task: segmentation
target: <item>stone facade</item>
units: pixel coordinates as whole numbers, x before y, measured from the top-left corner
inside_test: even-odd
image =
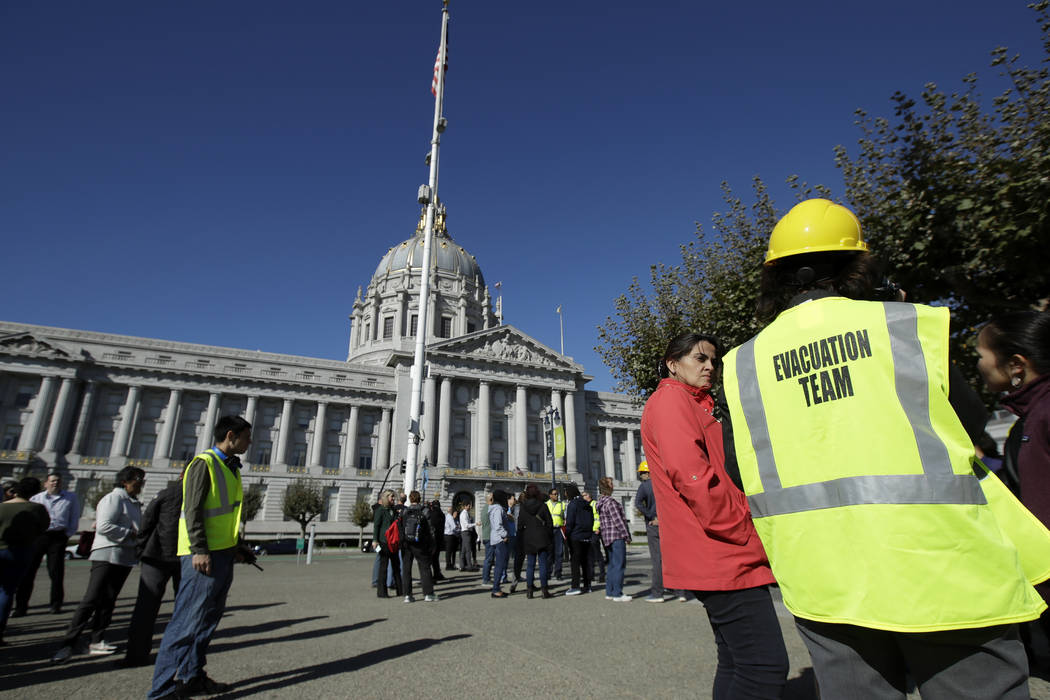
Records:
[[[297,477],[317,478],[324,490],[325,508],[316,533],[329,539],[357,536],[349,516],[357,500],[372,502],[388,474],[388,488],[402,485],[398,465],[406,455],[415,313],[417,306],[422,230],[384,256],[364,296],[359,292],[353,310],[347,362],[5,322],[0,322],[0,475],[42,474],[53,465],[68,474],[69,487],[83,497],[126,464],[147,469],[146,500],[178,476],[189,459],[212,444],[210,432],[219,415],[239,414],[253,424],[253,444],[243,460],[246,487],[263,491],[263,510],[247,527],[250,538],[297,535],[298,525],[282,518],[283,490]],[[597,478],[607,475],[616,479],[618,494],[631,514],[641,447],[638,433],[641,405],[627,396],[586,390],[585,368],[509,325],[500,325],[492,312],[489,293],[475,259],[450,240],[442,211],[434,247],[444,252],[433,256],[431,307],[435,321],[428,334],[419,463],[429,463],[426,497],[443,501],[479,499],[494,487],[517,491],[529,482],[571,481],[596,491]],[[551,404],[559,407],[565,423],[566,453],[553,467],[545,460],[541,411]],[[86,507],[83,528],[91,525],[92,510]]]

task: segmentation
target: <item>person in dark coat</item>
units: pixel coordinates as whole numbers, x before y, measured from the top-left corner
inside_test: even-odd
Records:
[[[581,496],[578,488],[571,484],[566,489],[566,497],[569,501],[565,514],[566,535],[571,551],[571,586],[566,595],[577,595],[591,592],[591,575],[586,565],[593,529],[593,512],[590,506]]]
[[[142,519],[142,528],[138,535],[137,547],[140,559],[140,577],[137,597],[129,628],[126,655],[121,664],[127,667],[147,665],[149,661],[154,627],[168,581],[172,581],[173,593],[177,593],[181,576],[181,568],[177,553],[178,525],[182,503],[182,488],[181,479],[166,486],[147,506]]]
[[[444,530],[445,520],[440,501],[434,500],[426,509],[427,513],[427,517],[431,527],[431,531],[434,535],[434,545],[431,554],[431,577],[434,582],[442,581],[446,579],[442,574],[440,566],[440,557],[444,544]]]
[[[537,557],[539,560],[539,575],[543,599],[553,597],[548,588],[548,575],[549,571],[548,552],[553,547],[554,527],[550,511],[538,486],[531,483],[525,490],[525,496],[516,525],[518,538],[525,553],[526,565],[527,598],[533,598],[535,589],[533,585]]]
[[[400,574],[400,558],[396,551],[392,551],[387,542],[386,531],[396,518],[394,506],[395,502],[395,496],[393,490],[387,490],[382,493],[380,500],[380,507],[375,511],[374,520],[374,539],[376,550],[379,555],[379,571],[382,572],[377,581],[377,596],[381,598],[388,598],[388,591],[385,573],[389,565],[392,571],[394,584],[398,596],[402,595],[402,582]]]

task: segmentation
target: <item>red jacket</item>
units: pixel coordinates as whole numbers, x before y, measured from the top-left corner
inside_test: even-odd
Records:
[[[646,403],[641,422],[641,433],[656,500],[664,583],[667,588],[695,590],[737,590],[775,582],[764,550],[753,525],[746,497],[730,480],[725,470],[721,424],[713,417],[714,403],[708,392],[671,379],[664,379]]]

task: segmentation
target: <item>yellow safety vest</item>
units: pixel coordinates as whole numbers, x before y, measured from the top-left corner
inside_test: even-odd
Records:
[[[593,532],[598,534],[600,526],[600,519],[597,507],[596,506],[596,501],[592,500],[590,503],[593,515]]]
[[[769,327],[725,357],[725,393],[732,417],[735,449],[754,521],[789,610],[800,618],[903,632],[921,632],[990,626],[1035,619],[1046,606],[1026,579],[1016,548],[1001,528],[973,471],[974,448],[948,400],[948,309],[901,303],[861,302],[834,297],[810,301],[783,312]]]
[[[563,502],[559,501],[555,502],[548,499],[546,504],[551,514],[554,528],[560,527],[564,526],[564,514],[565,506]]]
[[[210,487],[204,503],[204,521],[208,547],[212,552],[237,546],[243,490],[240,474],[229,469],[212,450],[207,450],[194,458],[207,465],[210,481]],[[184,511],[180,514],[178,534],[178,555],[183,556],[191,553]],[[182,486],[183,502],[185,508],[185,477]]]

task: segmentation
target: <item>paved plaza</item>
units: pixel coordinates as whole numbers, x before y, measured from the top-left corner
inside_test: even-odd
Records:
[[[415,604],[394,598],[379,600],[369,585],[373,556],[343,551],[324,553],[311,566],[297,565],[295,557],[268,557],[260,560],[265,572],[238,565],[226,615],[210,648],[208,671],[215,678],[235,685],[224,697],[385,698],[441,696],[462,699],[495,697],[646,698],[709,698],[715,663],[714,640],[699,602],[651,604],[637,598],[629,604],[606,601],[603,594],[528,600],[521,591],[505,600],[495,600],[479,585],[479,574],[451,572],[450,580],[437,585],[442,601],[424,604],[417,584]],[[0,696],[20,698],[88,698],[92,700],[145,697],[153,668],[118,669],[114,657],[76,657],[64,666],[50,666],[48,660],[86,585],[89,561],[67,562],[67,607],[61,616],[46,613],[47,575],[42,568],[28,617],[10,620],[0,673]],[[791,661],[786,699],[815,699],[808,656],[788,614],[778,600],[778,610]],[[106,640],[123,647],[137,584],[137,569],[126,583]],[[636,546],[628,557],[627,593],[642,597],[647,590],[648,556]],[[1050,684],[1033,678],[1032,697],[1050,700]],[[162,607],[155,645],[172,609],[170,600]],[[568,587],[565,581],[552,589],[560,593]]]

